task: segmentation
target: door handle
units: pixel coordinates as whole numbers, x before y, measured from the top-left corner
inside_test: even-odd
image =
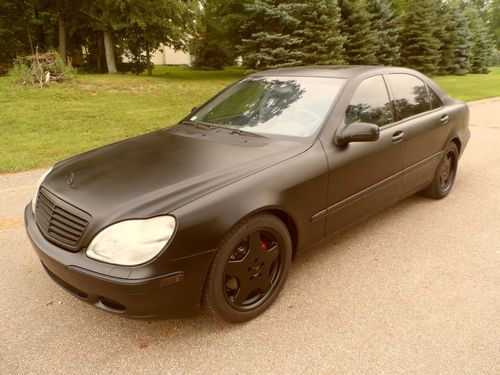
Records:
[[[405,133],[403,131],[399,130],[400,131],[395,132],[392,137],[392,143],[397,143],[401,142],[404,138],[405,137]]]
[[[447,124],[449,120],[449,115],[447,114],[445,114],[440,117],[440,123],[443,125]]]

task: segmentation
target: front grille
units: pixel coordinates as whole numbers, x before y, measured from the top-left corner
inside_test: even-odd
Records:
[[[88,214],[74,207],[59,199],[43,188],[41,188],[38,195],[35,213],[36,217],[36,221],[40,229],[47,238],[59,245],[73,251],[77,251],[79,243],[86,228],[87,228],[90,218]]]

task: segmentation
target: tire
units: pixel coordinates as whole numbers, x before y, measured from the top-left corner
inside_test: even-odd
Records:
[[[458,150],[456,145],[452,142],[446,147],[442,158],[435,172],[434,178],[430,185],[423,191],[424,195],[434,199],[441,199],[447,196],[451,190],[453,186],[457,171],[458,159]]]
[[[203,297],[203,305],[209,313],[225,321],[236,323],[248,321],[263,313],[275,300],[283,287],[290,269],[292,257],[292,245],[289,233],[284,223],[274,215],[268,214],[259,214],[239,222],[229,231],[221,242],[208,274]]]

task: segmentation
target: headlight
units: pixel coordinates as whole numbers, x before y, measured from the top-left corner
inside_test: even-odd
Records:
[[[32,199],[32,211],[34,215],[37,202],[38,195],[40,188],[41,185],[45,179],[48,174],[52,171],[53,167],[50,167],[40,178],[37,183],[35,188],[34,195]]]
[[[166,215],[143,220],[129,220],[123,221],[106,228],[96,235],[87,249],[86,254],[89,258],[108,263],[120,265],[131,266],[144,263],[155,257],[165,246],[173,235],[176,225],[176,219],[172,216]]]

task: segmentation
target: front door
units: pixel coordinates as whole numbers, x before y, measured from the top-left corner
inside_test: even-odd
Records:
[[[326,229],[327,233],[335,232],[397,201],[401,191],[401,174],[406,144],[402,124],[395,124],[394,114],[383,75],[377,75],[366,79],[359,84],[345,110],[345,126],[358,122],[368,122],[380,126],[380,136],[377,141],[369,142],[352,142],[344,146],[337,146],[333,140],[324,146],[329,165],[329,183],[326,214]]]

